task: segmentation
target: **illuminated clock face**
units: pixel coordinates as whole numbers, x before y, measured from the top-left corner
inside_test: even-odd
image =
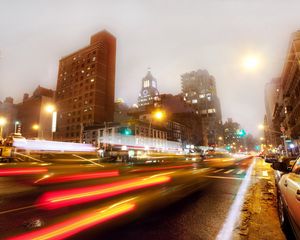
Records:
[[[144,89],[146,90],[143,90],[143,94],[144,96],[148,95],[148,90]]]

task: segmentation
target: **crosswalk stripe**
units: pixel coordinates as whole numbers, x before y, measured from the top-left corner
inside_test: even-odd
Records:
[[[226,174],[227,174],[231,172],[235,170],[234,169],[230,169],[230,170],[223,172]]]
[[[213,173],[217,173],[224,170],[225,169],[220,169],[213,171]]]
[[[245,172],[245,170],[241,170],[237,172],[238,175],[243,174],[241,173]]]

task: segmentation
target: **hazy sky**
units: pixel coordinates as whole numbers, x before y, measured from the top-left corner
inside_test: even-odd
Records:
[[[142,0],[131,1],[53,0],[0,0],[0,101],[7,96],[13,96],[18,102],[25,91],[31,94],[37,85],[55,89],[58,67],[58,62],[61,57],[88,45],[91,35],[103,29],[107,29],[117,37],[116,97],[120,97],[130,104],[136,102],[142,79],[150,66],[154,76],[158,81],[158,88],[161,93],[180,93],[180,75],[185,72],[200,69],[207,69],[216,79],[218,92],[221,102],[223,121],[230,116],[248,131],[258,135],[257,125],[263,120],[264,110],[263,90],[266,82],[280,75],[291,33],[300,29],[300,0],[214,0],[150,1]],[[261,57],[260,67],[255,71],[247,71],[240,66],[244,56],[250,53]]]

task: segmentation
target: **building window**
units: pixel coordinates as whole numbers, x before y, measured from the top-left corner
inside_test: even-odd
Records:
[[[149,84],[149,80],[145,80],[144,83],[144,88],[145,88],[149,87],[150,83]]]
[[[197,99],[193,99],[192,102],[194,104],[198,103],[198,100]]]

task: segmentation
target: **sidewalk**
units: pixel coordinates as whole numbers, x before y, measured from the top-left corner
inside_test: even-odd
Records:
[[[248,192],[245,198],[245,201],[242,207],[241,217],[234,231],[233,239],[238,240],[284,240],[286,239],[280,227],[277,210],[277,200],[275,183],[273,170],[270,166],[270,164],[265,163],[263,159],[257,158],[256,160],[256,164],[253,170],[251,182]]]

